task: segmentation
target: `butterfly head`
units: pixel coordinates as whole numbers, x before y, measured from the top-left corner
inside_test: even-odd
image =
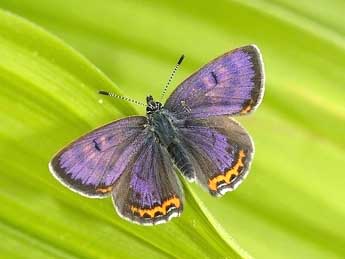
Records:
[[[160,110],[161,110],[162,106],[163,105],[159,102],[154,101],[153,97],[150,94],[148,97],[147,95],[146,101],[147,99],[147,104],[146,111],[148,115]]]

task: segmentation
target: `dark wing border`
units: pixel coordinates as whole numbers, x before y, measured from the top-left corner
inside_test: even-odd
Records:
[[[254,44],[250,45],[238,48],[235,50],[242,49],[247,49],[252,48],[256,54],[257,55],[251,55],[253,62],[255,65],[255,73],[254,82],[256,86],[253,89],[253,91],[256,90],[256,93],[252,93],[252,100],[254,99],[253,103],[248,103],[248,106],[244,108],[238,115],[246,115],[250,114],[256,110],[257,108],[261,103],[264,95],[265,89],[265,70],[262,55],[258,47]],[[246,111],[246,108],[248,109],[249,107],[249,111]]]

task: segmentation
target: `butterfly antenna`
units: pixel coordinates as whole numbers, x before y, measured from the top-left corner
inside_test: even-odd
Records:
[[[184,58],[184,55],[182,55],[178,61],[169,78],[167,83],[164,88],[162,93],[161,96],[160,100],[162,101],[163,97],[164,97],[169,86],[174,76],[175,75],[178,68],[181,64]]]
[[[138,105],[145,106],[147,105],[143,103],[133,99],[123,96],[118,95],[114,93],[101,90],[98,93],[100,94],[109,96],[117,98],[137,104]]]

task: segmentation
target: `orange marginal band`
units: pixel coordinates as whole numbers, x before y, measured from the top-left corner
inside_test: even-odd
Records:
[[[112,190],[112,186],[111,186],[104,188],[100,188],[96,189],[96,192],[101,193],[107,193],[111,191]]]
[[[243,150],[240,150],[238,159],[235,165],[226,172],[224,173],[226,174],[220,174],[211,179],[208,180],[208,185],[210,190],[215,191],[217,191],[217,184],[222,181],[224,181],[228,184],[229,184],[231,179],[232,179],[232,176],[237,176],[239,173],[241,167],[242,169],[244,165],[242,159],[246,156]]]
[[[142,209],[138,207],[131,206],[131,209],[132,213],[137,213],[142,217],[145,215],[143,214],[147,214],[152,218],[154,218],[156,212],[160,212],[161,214],[166,215],[168,210],[170,206],[175,206],[173,207],[179,208],[181,204],[180,199],[175,196],[172,196],[172,197],[163,202],[163,204],[152,208],[146,209]]]

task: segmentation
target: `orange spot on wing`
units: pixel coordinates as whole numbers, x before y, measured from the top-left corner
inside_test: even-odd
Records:
[[[110,187],[102,188],[98,188],[97,187],[96,192],[101,193],[107,193],[111,191],[112,190],[112,186],[108,186]]]
[[[232,176],[236,176],[239,174],[240,168],[244,166],[242,159],[246,156],[243,150],[240,150],[238,159],[235,165],[226,172],[223,174],[218,175],[213,178],[208,180],[208,185],[210,190],[215,191],[217,191],[217,184],[222,181],[223,181],[228,184],[229,184]]]
[[[173,207],[179,208],[181,205],[180,199],[175,196],[172,197],[163,202],[163,204],[152,208],[144,209],[137,207],[131,206],[131,209],[132,213],[137,213],[142,217],[145,215],[143,214],[147,214],[152,218],[154,218],[155,213],[158,212],[163,213],[161,214],[166,215],[167,213],[167,211],[170,206],[175,206]]]
[[[252,108],[253,107],[249,104],[249,105],[245,107],[247,108],[244,108],[241,112],[241,114],[245,114],[249,112]]]
[[[250,100],[248,104],[245,108],[242,109],[240,113],[243,114],[245,114],[251,111],[253,103],[254,103],[253,100]]]

